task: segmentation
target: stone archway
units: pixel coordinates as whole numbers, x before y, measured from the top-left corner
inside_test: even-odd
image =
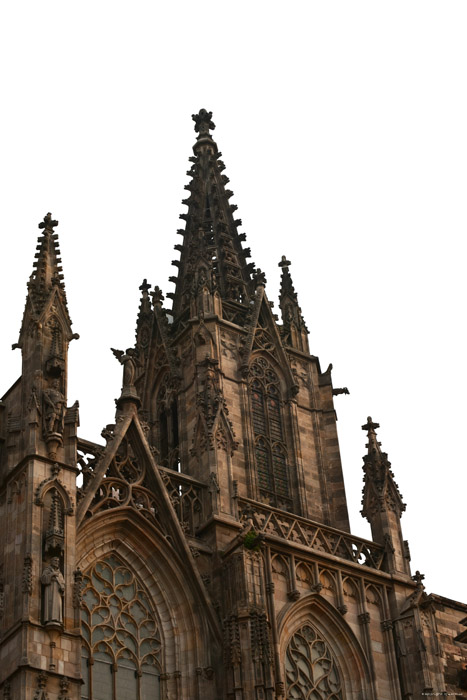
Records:
[[[99,567],[101,578],[114,567],[121,577],[127,577],[129,586],[134,586],[141,599],[137,606],[144,608],[143,622],[146,627],[153,625],[156,632],[157,646],[150,655],[152,668],[136,668],[137,672],[144,671],[148,677],[144,682],[151,683],[151,671],[160,678],[160,698],[186,698],[195,697],[198,690],[198,669],[215,666],[210,657],[210,635],[203,616],[199,614],[199,603],[181,562],[172,546],[135,513],[131,511],[116,511],[108,510],[83,523],[78,536],[79,567],[89,581]],[[119,675],[120,667],[112,657],[122,656],[122,668],[129,677],[138,663],[137,657],[131,658],[131,654],[120,654],[118,648],[112,656],[111,642],[117,640],[111,628],[97,651],[102,651],[102,662],[112,660]],[[215,682],[213,678],[209,691],[203,693],[207,700],[215,695]],[[116,610],[115,615],[129,619],[126,609]],[[101,598],[111,601],[112,594],[105,595]],[[93,586],[88,581],[88,588],[92,591]],[[135,700],[140,698],[136,692]],[[109,694],[109,700],[115,699]],[[86,653],[86,639],[84,645]]]
[[[280,657],[282,661],[284,678],[286,682],[286,700],[374,700],[368,664],[361,645],[350,627],[334,607],[318,595],[310,593],[282,611],[278,620],[278,629],[280,637]]]

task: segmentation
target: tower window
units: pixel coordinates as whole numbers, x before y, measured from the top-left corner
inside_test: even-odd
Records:
[[[158,418],[158,444],[160,455],[160,461],[161,465],[180,472],[179,447],[179,434],[178,421],[177,400],[175,395],[170,390],[169,381],[170,383],[169,375],[166,375],[157,396]]]
[[[280,383],[279,378],[265,359],[260,357],[255,360],[250,369],[250,393],[253,428],[255,439],[255,454],[258,486],[261,498],[272,505],[288,510],[292,504],[289,482],[287,463],[287,455],[281,411],[280,390]]]

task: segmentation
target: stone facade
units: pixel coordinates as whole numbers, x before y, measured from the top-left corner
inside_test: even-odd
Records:
[[[309,350],[307,331],[290,274],[290,261],[281,259],[280,322],[266,296],[266,277],[249,259],[217,146],[213,139],[211,114],[202,109],[194,118],[197,133],[182,231],[171,307],[165,307],[161,290],[143,281],[134,348],[113,351],[124,370],[114,423],[102,430],[102,445],[78,436],[79,406],[67,406],[68,344],[74,338],[66,300],[55,222],[49,213],[43,220],[18,343],[23,359],[23,373],[0,402],[0,512],[3,546],[0,555],[0,690],[4,699],[25,700],[155,700],[268,700],[288,698],[334,700],[396,700],[440,693],[467,698],[467,605],[425,592],[421,573],[411,574],[409,550],[400,526],[404,506],[390,464],[376,437],[377,424],[369,418],[363,427],[368,435],[368,453],[364,458],[363,514],[372,526],[372,542],[350,534],[333,397],[348,390],[333,387],[331,365],[325,372]]]

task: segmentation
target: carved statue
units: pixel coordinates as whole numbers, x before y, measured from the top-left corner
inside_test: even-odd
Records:
[[[64,396],[60,390],[60,383],[59,379],[54,379],[51,387],[45,390],[43,394],[44,400],[44,427],[46,434],[55,433],[62,434],[64,429],[64,422],[66,407],[66,401]]]
[[[134,386],[134,380],[136,369],[136,354],[134,349],[130,348],[126,350],[126,354],[124,351],[111,348],[114,355],[123,366],[123,389]]]
[[[63,596],[65,589],[65,581],[59,566],[60,562],[58,557],[52,557],[49,564],[44,569],[41,576],[41,582],[43,585],[44,594],[43,601],[43,620],[45,624],[54,623],[63,624]]]

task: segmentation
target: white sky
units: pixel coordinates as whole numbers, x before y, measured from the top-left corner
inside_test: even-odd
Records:
[[[81,436],[98,440],[102,427],[114,419],[114,401],[121,386],[121,369],[108,348],[132,346],[142,278],[169,291],[177,236],[189,158],[195,137],[191,115],[202,107],[213,111],[217,139],[252,252],[252,260],[267,273],[269,299],[277,301],[280,257],[284,254],[292,261],[291,271],[310,333],[311,352],[319,356],[323,370],[332,361],[334,386],[348,386],[351,396],[337,396],[338,425],[353,533],[369,537],[369,529],[359,514],[365,434],[360,430],[368,415],[381,424],[379,438],[388,454],[407,507],[401,524],[412,550],[412,567],[426,573],[426,590],[465,601],[466,409],[465,256],[467,161],[466,2],[395,1],[345,2],[157,2],[42,2],[3,3],[0,17],[1,113],[2,273],[0,277],[3,322],[0,346],[1,395],[20,374],[20,351],[9,350],[17,340],[38,232],[37,225],[48,210],[57,218],[70,313],[81,339],[71,344],[68,402],[81,401]]]

